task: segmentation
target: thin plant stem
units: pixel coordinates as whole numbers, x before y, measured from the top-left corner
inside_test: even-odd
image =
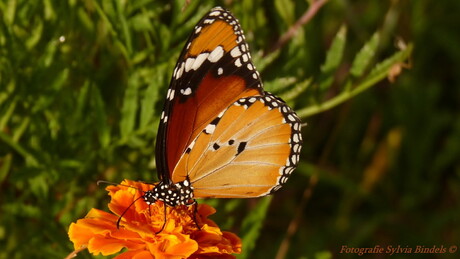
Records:
[[[279,49],[285,45],[291,38],[293,38],[298,31],[300,27],[301,27],[307,23],[317,14],[320,9],[328,0],[316,0],[318,1],[313,1],[312,3],[305,13],[297,20],[295,24],[290,27],[287,32],[283,34],[280,38],[273,46],[264,56],[269,53],[271,53]]]

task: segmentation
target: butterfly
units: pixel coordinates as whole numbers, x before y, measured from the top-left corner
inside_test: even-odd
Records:
[[[195,198],[250,198],[268,195],[281,188],[298,164],[302,144],[301,121],[294,111],[280,98],[264,90],[260,76],[252,61],[248,45],[238,20],[228,11],[220,7],[214,7],[196,25],[183,50],[174,69],[161,116],[156,143],[156,163],[160,182],[144,194],[144,201],[150,204],[160,200],[170,207],[196,204]]]

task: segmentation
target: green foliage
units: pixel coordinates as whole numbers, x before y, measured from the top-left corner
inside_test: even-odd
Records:
[[[256,242],[259,237],[263,223],[267,214],[268,208],[270,204],[271,197],[264,197],[258,202],[256,206],[252,209],[250,214],[244,219],[241,225],[241,234],[240,236],[242,240],[242,244],[246,252],[237,257],[239,258],[246,258],[250,257],[251,252],[253,252],[255,248]]]
[[[94,208],[105,209],[108,198],[103,187],[95,185],[97,180],[120,182],[123,178],[156,181],[154,143],[163,101],[174,66],[185,41],[197,21],[213,6],[223,5],[238,17],[245,31],[255,63],[262,75],[266,89],[279,95],[291,105],[308,125],[303,129],[304,143],[300,165],[285,187],[273,197],[256,200],[208,200],[218,211],[212,218],[225,230],[235,231],[244,241],[242,258],[298,258],[331,258],[347,255],[338,253],[342,245],[353,247],[439,245],[457,244],[460,239],[460,180],[460,127],[459,108],[460,35],[457,31],[460,24],[454,15],[460,11],[460,2],[452,0],[435,3],[431,1],[328,1],[310,22],[297,29],[285,46],[270,52],[276,41],[298,20],[314,1],[277,0],[271,5],[263,5],[263,1],[206,1],[191,1],[185,9],[182,1],[48,1],[7,0],[0,2],[0,181],[2,188],[0,199],[0,258],[63,258],[74,249],[67,236],[68,226]],[[292,234],[286,232],[287,226],[293,223],[295,215],[302,215]],[[407,42],[396,49],[392,41],[400,37]],[[281,244],[287,245],[285,252],[280,253]],[[93,258],[85,252],[78,257]],[[311,190],[311,196],[305,195],[305,189]]]
[[[325,63],[321,67],[321,81],[319,85],[319,91],[324,92],[329,89],[333,82],[335,73],[342,60],[343,53],[345,46],[346,41],[347,27],[343,26],[342,25],[332,42],[331,46],[326,55]]]
[[[380,36],[379,38],[379,34],[377,31],[372,37],[361,49],[355,57],[351,67],[350,72],[354,77],[358,77],[362,76],[365,70],[368,66],[370,62],[373,58],[376,53],[379,42]]]

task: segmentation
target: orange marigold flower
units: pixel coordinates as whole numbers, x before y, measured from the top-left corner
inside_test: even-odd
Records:
[[[215,209],[205,204],[198,205],[196,212],[196,219],[201,228],[199,230],[194,220],[195,206],[179,206],[175,208],[166,207],[166,224],[165,220],[164,205],[160,200],[149,206],[141,198],[128,209],[121,219],[120,228],[117,228],[116,223],[122,213],[137,199],[142,196],[144,192],[151,189],[152,185],[126,180],[119,185],[107,187],[111,200],[108,207],[114,214],[95,209],[91,209],[87,216],[70,225],[68,234],[76,250],[87,247],[90,253],[96,255],[100,253],[104,256],[119,253],[123,248],[127,250],[114,258],[128,258],[233,258],[232,254],[241,253],[241,240],[235,234],[223,231],[211,220],[206,217],[215,213]]]

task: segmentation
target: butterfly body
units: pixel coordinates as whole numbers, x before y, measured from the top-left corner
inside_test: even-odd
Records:
[[[181,205],[191,205],[195,203],[193,199],[193,188],[187,179],[180,182],[175,183],[169,182],[161,182],[156,185],[152,190],[144,192],[143,199],[148,205],[154,204],[157,201],[163,201],[167,206],[174,207]]]

